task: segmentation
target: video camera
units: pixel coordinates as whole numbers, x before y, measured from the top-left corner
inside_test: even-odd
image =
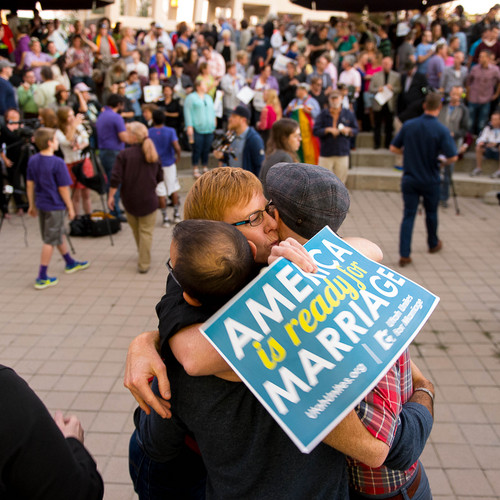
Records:
[[[10,120],[6,122],[6,125],[20,125],[20,127],[15,131],[21,138],[26,139],[30,139],[33,135],[35,130],[41,127],[41,123],[38,118],[30,118],[28,119],[24,119],[17,121]]]
[[[233,152],[231,151],[230,147],[232,143],[236,137],[236,132],[229,130],[225,132],[220,131],[216,131],[214,140],[212,144],[213,151],[218,151],[228,155],[235,156]]]

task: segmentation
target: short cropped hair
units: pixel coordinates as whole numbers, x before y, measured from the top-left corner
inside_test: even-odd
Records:
[[[244,50],[239,50],[236,54],[236,58],[238,62],[242,61],[246,57],[248,57],[248,53]]]
[[[185,292],[205,305],[216,305],[220,307],[246,285],[257,273],[257,268],[248,242],[244,235],[232,225],[220,221],[198,220],[191,219],[182,221],[173,229],[173,241],[176,246],[178,256],[173,271],[173,275]]]
[[[124,102],[124,98],[120,95],[116,94],[112,94],[108,97],[107,101],[107,105],[111,108],[116,108],[121,104]]]
[[[53,79],[53,72],[51,68],[47,66],[45,66],[41,68],[40,72],[41,76],[45,81],[49,81]]]
[[[353,66],[355,64],[356,60],[355,56],[350,54],[346,56],[345,56],[343,60],[349,64],[351,66]]]
[[[262,193],[262,184],[254,174],[241,168],[225,167],[218,167],[202,175],[195,183],[187,195],[184,206],[184,219],[206,219],[218,221],[222,221],[230,209],[249,203],[253,196]]]
[[[40,151],[47,149],[49,144],[48,143],[54,139],[56,133],[56,129],[52,128],[44,127],[40,127],[35,131],[34,136],[34,140],[35,144]]]
[[[441,106],[442,100],[442,96],[440,93],[436,92],[432,92],[427,95],[425,99],[425,109],[428,111],[433,111],[437,110]]]
[[[149,111],[152,113],[156,110],[158,110],[159,109],[157,105],[153,103],[145,103],[141,105],[141,109],[144,113],[144,111]]]
[[[155,125],[164,125],[165,121],[165,115],[163,111],[159,109],[155,109],[152,113],[152,118],[154,126]]]

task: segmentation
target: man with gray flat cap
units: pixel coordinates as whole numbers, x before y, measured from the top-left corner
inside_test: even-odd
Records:
[[[288,234],[299,241],[310,239],[325,226],[329,226],[336,233],[347,216],[350,205],[349,191],[336,175],[320,166],[297,163],[278,163],[270,168],[263,184],[265,192],[277,208],[280,218],[292,234]]]
[[[291,237],[304,244],[326,225],[336,233],[346,217],[350,204],[349,191],[336,175],[319,166],[296,163],[279,163],[271,167],[266,177],[266,188],[269,196],[276,208],[274,216],[278,225],[278,232],[281,239]],[[401,356],[374,388],[355,408],[355,412],[370,434],[387,446],[382,448],[388,453],[394,442],[395,433],[404,404],[409,401],[413,394],[412,377],[412,367],[409,351],[405,350]],[[347,460],[349,475],[350,497],[356,500],[383,493],[385,498],[406,498],[405,493],[410,498],[431,498],[429,483],[423,465],[417,459],[404,470],[395,470],[386,465],[373,468],[366,465],[362,461],[352,458],[347,451]],[[429,389],[424,387],[416,392],[424,392],[430,414],[426,414],[428,423],[432,414],[433,392]],[[334,432],[325,438],[325,443],[338,448],[338,442]],[[349,446],[353,446],[360,438],[354,434],[349,437]]]

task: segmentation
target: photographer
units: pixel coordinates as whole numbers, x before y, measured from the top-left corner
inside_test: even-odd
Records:
[[[27,147],[25,137],[30,137],[33,130],[27,127],[24,128],[20,122],[20,114],[17,109],[11,108],[6,111],[4,116],[5,124],[0,126],[0,144],[2,144],[2,151],[1,155],[2,161],[6,168],[8,184],[14,188],[14,192],[13,196],[17,211],[21,215],[26,207],[26,203],[19,191],[24,191],[26,169],[26,165],[28,154],[23,154],[23,149]],[[5,211],[8,207],[4,207]]]
[[[75,115],[73,109],[68,106],[63,106],[57,110],[58,123],[58,127],[56,131],[56,136],[72,181],[72,201],[76,217],[80,214],[80,202],[85,214],[90,215],[92,211],[90,193],[90,189],[86,187],[77,181],[73,172],[73,168],[83,162],[83,173],[88,176],[92,176],[92,165],[90,159],[84,156],[83,152],[89,144],[89,136],[85,128],[82,123],[84,118],[82,114]]]
[[[247,170],[258,176],[264,159],[264,144],[262,138],[253,127],[249,127],[250,115],[250,111],[244,105],[239,105],[234,109],[229,117],[228,126],[228,131],[232,131],[236,134],[230,146],[225,153],[218,151],[214,151],[214,156],[226,165]]]
[[[102,108],[102,106],[95,96],[96,95],[91,94],[91,88],[87,86],[84,82],[79,82],[73,89],[74,94],[76,97],[77,101],[73,107],[74,115],[81,114],[85,117],[83,123],[84,124],[90,137],[90,147],[97,150],[97,139],[96,122]]]

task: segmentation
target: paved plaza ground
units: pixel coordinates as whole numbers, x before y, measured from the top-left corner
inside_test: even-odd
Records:
[[[26,379],[52,412],[57,409],[77,414],[86,429],[85,443],[96,459],[105,482],[105,499],[110,500],[136,499],[128,474],[128,440],[133,429],[132,414],[136,403],[122,384],[124,363],[129,342],[141,331],[155,328],[157,323],[154,307],[165,288],[166,268],[172,229],[162,229],[159,216],[154,239],[151,271],[144,275],[136,272],[136,250],[130,228],[125,224],[111,247],[109,238],[73,238],[77,259],[92,261],[89,269],[73,275],[64,275],[62,258],[55,254],[48,273],[61,279],[56,287],[40,291],[33,288],[39,262],[40,242],[37,221],[24,216],[26,235],[20,216],[4,221],[0,236],[0,363],[12,367]],[[500,499],[500,205],[486,205],[479,199],[459,198],[461,216],[456,216],[452,207],[440,211],[440,236],[444,243],[443,252],[431,255],[427,253],[423,215],[416,220],[413,243],[413,263],[402,273],[441,297],[440,304],[411,347],[412,357],[436,386],[435,426],[422,458],[427,471],[435,499]],[[350,213],[340,235],[360,235],[375,241],[383,250],[385,264],[398,270],[398,237],[402,206],[400,193],[353,191]]]

